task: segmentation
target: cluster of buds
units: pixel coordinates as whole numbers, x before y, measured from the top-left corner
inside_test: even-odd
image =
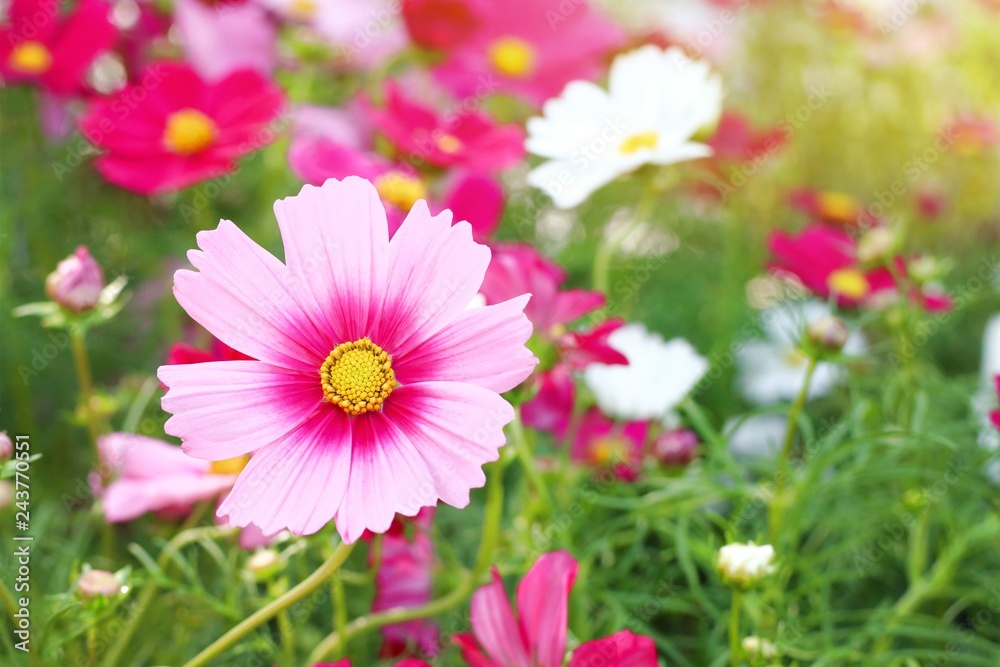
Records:
[[[773,572],[774,548],[770,545],[756,545],[751,541],[745,544],[739,543],[728,544],[720,549],[717,557],[716,568],[727,585],[742,589],[751,588],[766,576]]]

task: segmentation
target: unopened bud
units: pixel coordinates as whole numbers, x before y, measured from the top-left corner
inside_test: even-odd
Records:
[[[78,580],[76,586],[77,593],[84,599],[95,599],[101,597],[113,597],[122,592],[122,585],[116,574],[102,570],[92,569],[83,573]]]
[[[835,353],[840,352],[847,343],[849,335],[849,330],[846,323],[839,318],[832,316],[824,316],[808,323],[806,330],[806,335],[809,343],[824,352]]]
[[[79,312],[90,310],[97,305],[104,287],[104,280],[101,268],[93,258],[86,247],[81,245],[76,250],[74,254],[59,262],[55,271],[49,274],[46,280],[46,293],[54,301],[66,308]]]
[[[4,432],[0,432],[0,464],[10,459],[14,451],[13,443],[8,435]]]
[[[769,660],[773,659],[777,657],[777,647],[771,642],[765,639],[755,636],[750,636],[742,639],[742,648],[747,657],[751,662],[758,659]]]
[[[876,227],[862,236],[858,244],[857,256],[860,262],[868,264],[891,258],[897,243],[897,236],[891,229],[884,227]]]
[[[272,549],[262,549],[257,551],[249,557],[246,563],[246,568],[256,579],[261,580],[268,578],[280,570],[281,566],[281,561],[278,552]]]
[[[657,460],[664,465],[681,467],[690,464],[694,459],[699,443],[699,439],[695,433],[686,429],[672,429],[661,433],[656,438],[653,445],[653,453]]]

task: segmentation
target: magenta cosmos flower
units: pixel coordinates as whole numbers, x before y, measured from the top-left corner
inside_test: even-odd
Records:
[[[0,76],[5,84],[33,83],[56,95],[73,95],[86,89],[84,79],[90,65],[99,54],[112,46],[118,33],[109,19],[111,5],[103,0],[83,0],[66,18],[58,15],[60,3],[53,0],[13,0],[9,5],[9,23],[0,26]]]
[[[119,186],[143,194],[154,194],[181,189],[198,182],[218,177],[235,169],[235,160],[272,142],[275,134],[268,126],[284,107],[284,96],[279,87],[256,71],[242,69],[215,81],[205,81],[188,64],[160,62],[151,65],[131,84],[112,97],[95,101],[80,122],[82,134],[106,153],[96,160],[96,167],[106,179]]]
[[[197,236],[200,249],[188,254],[197,271],[181,270],[175,276],[174,294],[189,315],[220,340],[257,361],[229,361],[160,367],[159,378],[169,388],[162,405],[172,416],[164,428],[182,439],[185,451],[193,456],[217,461],[257,450],[218,512],[236,526],[254,522],[267,533],[286,528],[297,534],[314,533],[332,519],[345,542],[354,542],[366,529],[384,533],[397,513],[410,516],[440,500],[461,508],[469,502],[469,490],[485,483],[482,464],[495,460],[504,441],[503,426],[514,418],[513,407],[499,395],[527,378],[537,361],[525,346],[532,328],[523,311],[527,294],[496,305],[465,310],[479,289],[491,257],[489,249],[474,242],[468,223],[453,224],[450,211],[431,217],[425,202],[417,202],[390,242],[385,212],[370,182],[353,177],[303,188],[300,194],[274,204],[284,246],[285,264],[254,243],[229,220]]]
[[[516,597],[517,617],[513,614],[499,573],[494,570],[493,581],[477,590],[470,603],[470,617],[473,633],[459,633],[454,636],[455,643],[461,648],[463,657],[471,667],[562,667],[565,657],[568,616],[568,598],[578,570],[577,562],[564,550],[542,555],[518,584]],[[575,649],[568,663],[568,667],[657,667],[655,646],[651,639],[624,630],[602,639],[585,642]]]
[[[609,20],[593,11],[584,0],[491,0],[477,29],[449,52],[445,61],[435,72],[439,80],[459,98],[476,97],[499,92],[523,98],[537,105],[558,94],[569,81],[595,79],[603,69],[603,60],[624,43],[624,33]]]
[[[1000,429],[1000,410],[992,412],[991,419],[998,429]],[[996,376],[996,380],[998,395],[1000,395],[1000,376]]]

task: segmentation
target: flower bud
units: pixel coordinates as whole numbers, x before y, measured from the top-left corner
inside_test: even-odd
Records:
[[[806,328],[806,335],[810,344],[820,351],[830,353],[836,353],[841,351],[848,341],[849,331],[847,325],[842,319],[832,316],[823,316],[809,323]]]
[[[752,662],[759,659],[766,660],[771,660],[777,657],[777,647],[771,642],[765,639],[755,636],[750,636],[742,639],[742,648],[748,660]]]
[[[104,281],[101,268],[92,257],[86,247],[81,245],[76,249],[75,253],[59,263],[56,269],[46,278],[46,293],[54,301],[62,306],[78,312],[90,310],[97,305],[104,286]]]
[[[3,510],[9,507],[11,507],[15,498],[15,487],[13,483],[8,480],[0,480],[0,510]]]
[[[258,581],[267,579],[277,572],[281,569],[281,560],[278,552],[272,549],[262,549],[257,551],[249,557],[246,563],[246,568]]]
[[[83,573],[77,581],[76,588],[78,595],[85,599],[95,599],[101,597],[113,597],[122,592],[122,585],[116,574],[102,570],[91,569]]]
[[[752,541],[746,544],[735,543],[724,546],[720,549],[716,564],[717,569],[725,582],[730,585],[742,588],[746,588],[752,586],[773,571],[774,548],[770,545],[755,545]]]
[[[664,465],[681,467],[689,464],[694,460],[699,443],[697,435],[688,429],[671,429],[663,432],[657,436],[653,444],[653,453],[657,460]]]
[[[876,227],[863,235],[859,241],[857,255],[859,261],[863,263],[868,264],[891,258],[897,243],[897,237],[894,231],[885,227]]]
[[[0,464],[10,459],[14,451],[13,443],[8,435],[4,432],[0,432]]]

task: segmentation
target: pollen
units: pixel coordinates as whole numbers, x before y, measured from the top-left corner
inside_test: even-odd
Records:
[[[418,200],[427,198],[427,190],[422,180],[418,177],[395,171],[390,171],[374,179],[374,185],[379,195],[382,200],[395,206],[405,212],[409,212],[412,207]]]
[[[211,462],[210,473],[218,475],[237,475],[245,468],[250,459],[249,454]]]
[[[449,134],[445,134],[437,138],[436,142],[440,150],[451,155],[461,149],[462,145],[461,141],[453,135]]]
[[[167,120],[163,141],[166,149],[178,155],[189,156],[202,152],[214,142],[217,134],[217,128],[213,120],[202,112],[195,109],[188,108],[176,112],[170,115]]]
[[[489,58],[494,68],[500,73],[513,77],[523,77],[530,73],[534,68],[536,56],[534,48],[527,42],[515,37],[505,37],[497,40],[489,47]]]
[[[658,140],[658,134],[654,132],[643,132],[629,136],[623,141],[619,147],[619,151],[624,154],[632,154],[642,149],[652,150],[656,147]]]
[[[303,21],[308,21],[314,18],[318,11],[317,3],[313,0],[291,0],[286,7],[286,12],[288,16],[294,20]]]
[[[52,62],[52,55],[48,48],[40,42],[34,41],[25,41],[14,47],[9,55],[8,62],[10,67],[24,74],[35,75],[41,74],[48,70]]]
[[[827,283],[831,291],[837,294],[853,299],[860,299],[868,295],[871,289],[869,281],[862,272],[852,268],[844,268],[832,272],[827,279]]]
[[[383,403],[397,385],[389,354],[366,337],[356,341],[343,343],[334,348],[322,365],[319,372],[325,400],[338,406],[350,415],[355,416],[371,411],[381,410]]]
[[[820,192],[817,199],[817,208],[820,215],[829,220],[842,223],[852,223],[858,218],[858,203],[852,196],[843,193],[831,191]]]

